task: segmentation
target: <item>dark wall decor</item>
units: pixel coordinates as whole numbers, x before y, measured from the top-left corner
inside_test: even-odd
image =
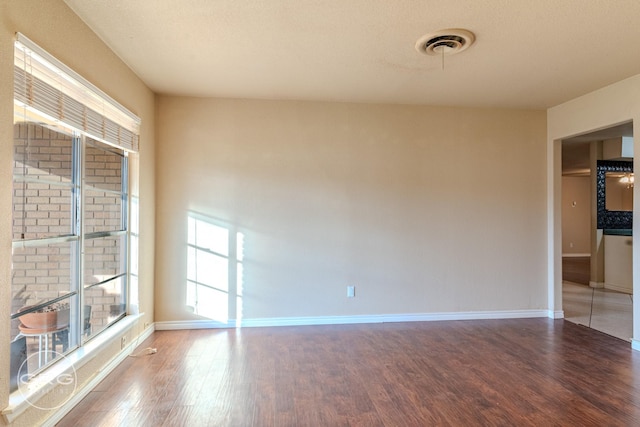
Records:
[[[633,211],[615,211],[606,209],[606,172],[633,173],[633,162],[629,161],[615,161],[597,160],[597,229],[625,229],[632,230],[632,225]]]

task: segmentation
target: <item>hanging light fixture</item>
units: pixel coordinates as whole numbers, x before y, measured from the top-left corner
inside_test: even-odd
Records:
[[[624,176],[619,179],[619,183],[626,185],[626,188],[632,188],[634,185],[634,175],[630,173],[626,173]]]

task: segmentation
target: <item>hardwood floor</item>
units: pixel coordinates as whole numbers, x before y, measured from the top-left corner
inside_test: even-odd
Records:
[[[590,257],[562,257],[562,280],[585,285],[589,285],[590,279]]]
[[[562,320],[538,319],[521,319],[266,328],[223,330],[158,331],[138,348],[157,347],[157,354],[128,358],[57,425],[64,426],[367,426],[496,425],[540,426],[544,425],[619,426],[640,424],[640,353],[631,350],[629,343]]]

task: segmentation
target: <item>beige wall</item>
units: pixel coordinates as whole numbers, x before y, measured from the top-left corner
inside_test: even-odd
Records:
[[[21,32],[55,56],[64,63],[142,118],[139,187],[141,208],[140,269],[140,285],[141,311],[146,313],[130,334],[134,335],[141,332],[144,323],[153,321],[154,237],[155,174],[154,95],[84,24],[61,0],[11,0],[0,2],[0,66],[0,171],[0,232],[0,300],[5,301],[0,307],[0,342],[9,342],[11,244],[11,190],[13,146],[13,66],[12,62],[14,33]],[[120,350],[120,342],[115,342],[77,373],[81,383],[89,379]],[[37,410],[29,410],[17,421],[16,425],[35,425],[48,413]],[[5,407],[8,401],[8,379],[4,374],[0,382],[0,407]],[[8,372],[9,347],[3,344],[0,356],[0,372]]]
[[[562,177],[562,254],[590,254],[591,250],[591,177]]]
[[[548,216],[548,267],[549,305],[550,309],[559,312],[562,306],[561,253],[562,248],[561,215],[561,140],[567,138],[631,121],[635,124],[640,123],[640,74],[549,109],[547,113],[547,132]],[[632,342],[633,347],[640,350],[638,341],[640,334],[640,299],[635,298],[634,303],[634,338]],[[634,254],[633,272],[640,272],[640,233],[634,233],[633,240]],[[638,224],[640,220],[639,186],[634,186],[634,223]],[[634,274],[634,293],[640,293],[640,275]],[[634,152],[640,152],[640,138],[634,137]]]
[[[245,319],[475,311],[546,309],[545,264],[545,112],[330,103],[233,100],[159,97],[157,111],[158,157],[157,224],[159,228],[156,277],[156,321],[199,319],[185,305],[187,214],[195,211],[245,237],[243,314]],[[356,299],[346,299],[346,285],[356,285]]]

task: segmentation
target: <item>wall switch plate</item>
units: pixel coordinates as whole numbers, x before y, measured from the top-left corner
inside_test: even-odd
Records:
[[[355,286],[347,286],[347,297],[351,298],[355,297]]]

